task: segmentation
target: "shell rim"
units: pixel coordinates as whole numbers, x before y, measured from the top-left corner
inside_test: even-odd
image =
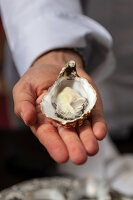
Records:
[[[48,93],[51,89],[53,86],[53,85],[57,83],[58,79],[54,82],[54,83],[48,90],[46,94],[42,99],[41,104],[40,102],[41,108],[41,110],[44,115],[49,119],[54,121],[57,122],[57,123],[69,128],[70,127],[76,127],[76,123],[77,124],[80,126],[81,123],[82,126],[84,120],[87,119],[87,118],[90,114],[91,112],[94,108],[96,104],[97,100],[97,95],[96,91],[93,86],[89,83],[87,79],[83,77],[78,77],[76,78],[81,78],[86,81],[87,81],[88,84],[92,89],[95,94],[95,100],[94,104],[90,110],[89,110],[85,113],[84,113],[79,117],[75,119],[69,120],[65,120],[64,118],[62,122],[62,120],[58,120],[49,116],[43,111],[42,107],[42,103],[45,98],[48,94]],[[63,79],[67,79],[67,77],[63,77]],[[80,122],[80,123],[79,125],[79,120]]]

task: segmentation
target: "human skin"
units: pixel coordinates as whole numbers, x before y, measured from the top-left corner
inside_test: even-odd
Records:
[[[81,58],[78,54],[71,50],[67,49],[55,50],[47,53],[38,58],[17,83],[13,89],[14,109],[17,116],[23,119],[26,125],[30,127],[35,136],[37,137],[40,142],[47,150],[51,156],[56,162],[63,163],[70,159],[73,163],[78,164],[82,164],[86,162],[88,156],[95,155],[99,149],[98,144],[98,140],[102,140],[105,136],[107,131],[106,123],[103,115],[103,111],[101,99],[98,91],[93,81],[89,75],[84,71],[83,67],[83,63]],[[88,119],[84,123],[82,126],[77,129],[71,128],[65,128],[51,120],[48,120],[41,112],[40,107],[40,103],[43,97],[46,93],[48,89],[54,82],[57,78],[61,69],[69,60],[75,60],[77,65],[77,71],[80,76],[85,77],[92,86],[96,89],[97,95],[97,100],[96,105]]]

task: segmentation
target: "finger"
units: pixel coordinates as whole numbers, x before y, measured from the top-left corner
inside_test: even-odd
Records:
[[[42,94],[37,98],[36,103],[37,105],[40,104],[44,96],[46,95],[47,91],[48,90],[44,90]]]
[[[13,92],[14,106],[14,110],[17,116],[22,118],[24,121],[26,125],[34,125],[36,122],[37,117],[36,116],[35,101],[36,97],[35,93],[32,89],[30,85],[27,83],[28,84],[20,83],[22,84],[18,84],[14,87]]]
[[[55,128],[50,124],[43,124],[39,126],[40,127],[35,130],[35,127],[31,127],[32,130],[35,134],[39,140],[42,144],[47,150],[51,156],[56,162],[63,163],[67,161],[68,159],[68,152],[66,147],[64,143],[58,134],[57,129]]]
[[[63,140],[66,145],[69,155],[69,156],[73,163],[77,164],[81,164],[85,162],[87,158],[87,155],[82,143],[81,142],[75,130],[71,128],[71,129],[64,128],[63,126],[59,126],[58,129],[59,134]]]
[[[89,121],[87,119],[82,126],[78,128],[79,135],[82,142],[83,143],[86,150],[89,156],[95,155],[98,151],[99,150],[98,143],[94,135]]]
[[[15,112],[18,112],[18,116],[19,116],[23,119],[24,123],[28,126],[34,125],[36,122],[36,110],[34,105],[33,105],[28,101],[23,101],[19,104],[21,105],[18,105],[18,111]]]
[[[95,136],[98,140],[102,140],[106,135],[107,131],[107,127],[106,122],[103,116],[103,112],[102,103],[99,92],[98,91],[96,86],[90,77],[82,70],[80,71],[80,75],[86,78],[92,85],[96,91],[97,95],[97,102],[95,108],[92,112],[91,116],[92,124],[92,129]]]
[[[95,136],[98,140],[100,140],[104,139],[105,135],[106,137],[107,131],[107,127],[106,122],[104,118],[103,113],[98,109],[94,109],[91,115],[91,117],[92,129]]]

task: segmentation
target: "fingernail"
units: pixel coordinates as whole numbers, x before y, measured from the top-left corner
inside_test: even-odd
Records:
[[[20,112],[20,116],[23,120],[23,112]]]
[[[28,126],[28,124],[25,120],[24,118],[23,120],[26,126]]]
[[[26,121],[25,121],[23,112],[20,112],[20,116],[21,118],[24,122],[27,127],[28,125]]]
[[[23,118],[23,120],[26,126],[28,126],[29,123]]]

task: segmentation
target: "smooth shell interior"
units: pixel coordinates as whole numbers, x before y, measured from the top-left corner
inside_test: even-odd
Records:
[[[84,97],[88,100],[88,104],[84,111],[84,113],[78,118],[82,118],[83,115],[90,112],[94,106],[96,102],[96,93],[93,87],[88,82],[85,78],[79,77],[77,77],[73,80],[71,80],[66,77],[61,77],[63,78],[60,78],[56,81],[55,81],[54,85],[50,88],[45,96],[42,101],[41,106],[42,111],[46,116],[55,120],[61,123],[62,124],[66,124],[67,122],[71,122],[75,121],[75,119],[71,120],[63,119],[59,117],[55,114],[55,108],[53,105],[54,102],[56,102],[56,100],[58,93],[62,91],[63,88],[67,87],[67,86],[72,88],[76,91],[83,97]]]

